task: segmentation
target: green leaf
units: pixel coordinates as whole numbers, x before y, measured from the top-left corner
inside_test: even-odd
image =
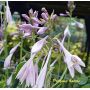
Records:
[[[77,79],[80,81],[78,84],[81,85],[83,85],[87,83],[88,79],[88,77],[83,74],[83,76],[82,74],[80,78]]]
[[[84,88],[90,88],[90,83],[87,84],[81,87]]]

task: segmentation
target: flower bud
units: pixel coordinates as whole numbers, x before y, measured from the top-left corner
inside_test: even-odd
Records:
[[[45,37],[34,44],[31,50],[31,55],[34,54],[35,54],[41,50],[44,45],[46,40],[48,37],[47,35],[46,37]]]
[[[45,27],[41,27],[38,31],[37,33],[38,35],[46,33],[44,32],[49,28]]]
[[[25,14],[22,14],[22,18],[23,16],[29,23],[30,18]]]

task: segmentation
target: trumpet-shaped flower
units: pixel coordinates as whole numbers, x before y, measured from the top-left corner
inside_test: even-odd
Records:
[[[66,63],[69,70],[70,74],[73,79],[74,75],[74,69],[75,69],[80,73],[82,74],[83,73],[81,67],[80,66],[86,67],[85,66],[85,65],[83,61],[77,56],[76,55],[72,55],[63,45],[57,38],[57,40],[60,46],[60,49],[61,47],[63,51],[65,56],[64,57],[64,62]]]
[[[42,39],[36,42],[33,46],[31,50],[31,55],[34,54],[35,54],[41,50],[44,45],[46,40],[48,37],[47,35],[46,37],[45,37]]]
[[[40,35],[45,33],[45,31],[49,28],[45,27],[41,27],[38,31],[38,32],[36,33]]]
[[[29,88],[30,84],[32,88],[35,84],[36,80],[36,79],[38,75],[38,70],[37,72],[38,69],[36,68],[38,68],[36,64],[33,63],[33,60],[34,56],[32,56],[23,66],[18,73],[16,77],[16,78],[20,80],[21,84],[25,81],[26,81],[26,87],[27,85]]]
[[[39,75],[36,81],[36,83],[34,87],[37,88],[42,88],[44,84],[45,79],[47,70],[47,66],[51,55],[51,52],[52,48],[51,48],[48,54],[47,60],[46,60],[45,64],[41,70]]]

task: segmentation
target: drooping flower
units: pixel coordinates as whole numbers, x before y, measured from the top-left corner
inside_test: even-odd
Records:
[[[47,35],[46,37],[45,37],[42,39],[36,42],[33,46],[31,50],[31,55],[34,54],[35,54],[41,50],[44,45],[46,40],[48,37]]]
[[[51,55],[52,47],[49,51],[47,58],[47,59],[44,66],[43,67],[40,71],[39,75],[36,81],[36,83],[34,87],[37,88],[42,88],[44,84],[45,79],[47,70],[47,66]]]
[[[10,68],[10,62],[13,55],[16,50],[20,44],[19,42],[17,45],[10,50],[9,54],[6,58],[4,62],[4,67],[6,70],[9,66]]]
[[[49,28],[45,27],[41,27],[38,31],[37,34],[40,35],[45,33],[45,31]]]
[[[38,70],[37,72],[38,68],[37,70],[38,66],[37,68],[36,64],[33,63],[33,60],[34,56],[32,56],[22,67],[18,73],[16,77],[16,78],[20,80],[21,84],[25,81],[26,81],[26,86],[28,86],[29,88],[30,84],[32,88],[35,84],[36,80],[36,79],[38,75]]]
[[[8,4],[8,0],[6,3],[6,17],[7,23],[12,23],[13,21],[10,9]]]
[[[74,69],[75,69],[80,73],[82,74],[83,73],[81,67],[80,66],[86,67],[85,66],[85,65],[83,61],[77,56],[76,55],[72,55],[63,45],[57,38],[57,40],[60,46],[60,48],[62,48],[64,55],[64,62],[66,63],[69,70],[70,74],[73,79],[74,75]]]

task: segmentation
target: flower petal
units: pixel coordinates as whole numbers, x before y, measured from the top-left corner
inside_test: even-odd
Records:
[[[45,33],[45,31],[49,28],[45,27],[42,27],[38,30],[37,34],[40,34],[38,35],[43,34]]]
[[[10,62],[13,54],[9,54],[6,58],[4,62],[4,68],[8,68],[10,66]]]
[[[20,44],[21,43],[20,41],[17,45],[10,50],[9,54],[14,53]]]
[[[72,58],[76,60],[78,64],[84,67],[85,67],[85,63],[77,56],[76,55],[72,55]]]
[[[82,74],[83,73],[81,67],[77,64],[75,64],[74,67],[78,72]]]
[[[68,66],[69,71],[72,78],[74,78],[74,72],[75,74],[74,70],[74,67],[72,66],[73,67]]]

